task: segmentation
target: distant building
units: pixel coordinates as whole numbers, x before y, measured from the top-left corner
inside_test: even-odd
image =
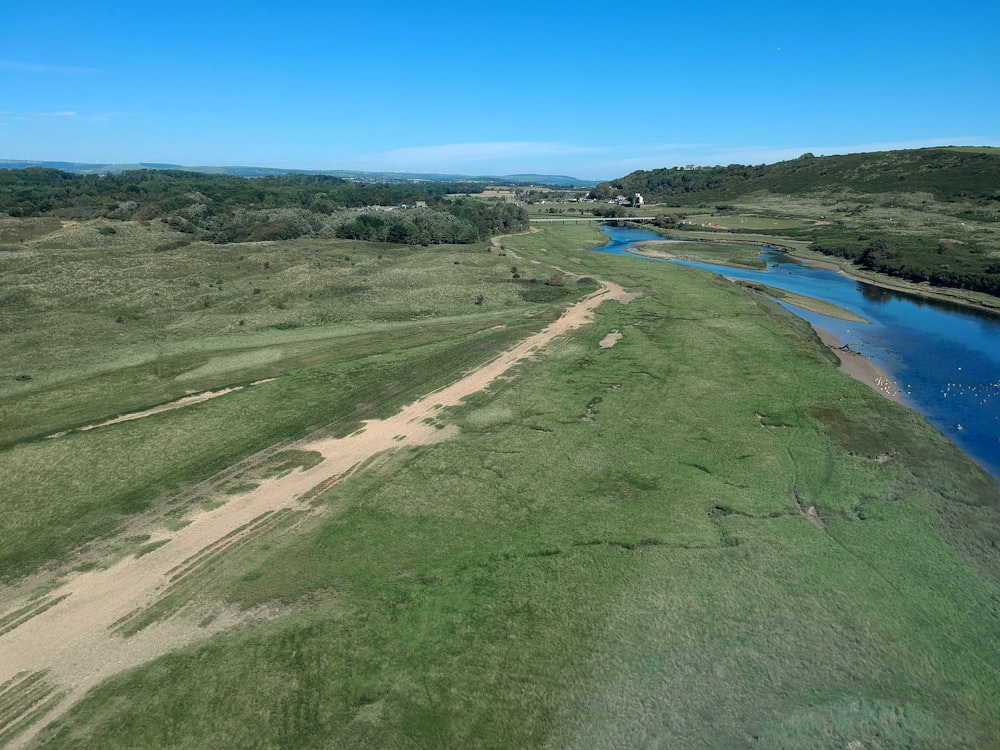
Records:
[[[631,200],[623,195],[617,196],[613,201],[609,200],[608,203],[615,203],[618,205],[626,207],[640,207],[644,205],[644,200],[640,193],[636,192]]]

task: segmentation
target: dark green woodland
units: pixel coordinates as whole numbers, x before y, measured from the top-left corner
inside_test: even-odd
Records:
[[[524,211],[513,205],[446,197],[448,193],[476,191],[476,186],[429,182],[420,186],[397,184],[363,184],[325,175],[288,175],[253,178],[169,170],[135,170],[117,174],[85,175],[38,167],[14,170],[0,170],[0,211],[15,217],[53,217],[72,220],[104,218],[126,221],[153,220],[164,222],[180,232],[217,243],[293,239],[303,237],[333,237],[412,244],[471,243],[499,233],[518,231],[526,227]]]

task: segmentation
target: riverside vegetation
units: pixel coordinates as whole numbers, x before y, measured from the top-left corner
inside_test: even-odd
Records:
[[[996,483],[918,416],[840,373],[808,325],[764,298],[696,269],[590,253],[603,240],[592,226],[552,225],[501,242],[428,247],[315,238],[219,245],[202,239],[163,250],[177,233],[170,223],[93,219],[68,226],[42,218],[6,220],[2,267],[4,367],[0,403],[0,514],[5,592],[144,551],[150,529],[182,523],[201,506],[233,498],[262,476],[310,462],[295,446],[304,436],[350,433],[361,420],[385,415],[491,358],[607,277],[641,294],[631,304],[604,303],[594,323],[444,416],[462,430],[451,440],[394,454],[316,497],[319,509],[295,529],[265,532],[178,592],[182,602],[220,601],[237,608],[271,607],[279,616],[213,637],[105,682],[35,739],[45,748],[220,747],[843,747],[980,748],[1000,743],[1000,672],[993,657],[1000,647],[1000,492]],[[48,439],[53,434],[202,391],[251,384],[236,393],[152,417]],[[623,335],[610,349],[598,345],[612,329]]]
[[[665,204],[642,213],[659,212],[659,224],[669,230],[697,228],[725,233],[755,231],[801,241],[819,253],[847,261],[862,269],[938,288],[953,288],[1000,297],[1000,148],[930,148],[926,149],[819,157],[807,153],[797,159],[770,165],[641,170],[596,187],[590,195],[601,199],[640,192],[651,202]]]

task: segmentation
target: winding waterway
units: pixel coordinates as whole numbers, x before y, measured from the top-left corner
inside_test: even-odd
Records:
[[[839,337],[842,343],[862,354],[887,373],[905,404],[919,412],[994,476],[1000,479],[1000,316],[965,307],[906,294],[861,282],[836,272],[803,264],[785,254],[761,247],[761,256],[768,265],[763,271],[677,260],[663,261],[704,268],[726,276],[758,282],[839,305],[871,322],[867,324],[847,322],[785,304],[792,312]],[[661,235],[642,229],[606,226],[601,228],[611,241],[597,251],[657,261],[628,251],[634,242],[664,239]]]

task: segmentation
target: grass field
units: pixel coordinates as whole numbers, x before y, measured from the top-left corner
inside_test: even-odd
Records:
[[[401,282],[373,288],[372,308],[290,302],[296,328],[274,328],[288,310],[263,313],[247,334],[230,328],[228,307],[199,324],[181,315],[179,328],[196,332],[156,360],[139,330],[115,356],[128,367],[102,364],[99,333],[82,347],[79,379],[66,344],[51,345],[52,367],[42,367],[21,342],[17,367],[40,375],[7,387],[3,472],[19,472],[0,508],[24,507],[16,523],[3,519],[4,549],[21,549],[5,569],[25,573],[51,557],[32,555],[30,539],[53,533],[49,549],[65,554],[134,511],[161,503],[234,460],[318,428],[336,433],[425,393],[551,318],[581,285],[565,284],[562,297],[533,304],[500,291],[552,287],[509,278],[548,277],[553,267],[614,280],[642,294],[630,304],[604,303],[593,324],[444,417],[462,428],[459,438],[401,452],[336,486],[319,499],[331,512],[246,545],[182,592],[189,599],[283,612],[278,618],[216,636],[105,682],[38,738],[44,748],[385,747],[982,748],[1000,744],[1000,627],[1000,488],[920,417],[838,372],[812,330],[777,304],[695,269],[588,252],[603,240],[593,227],[571,224],[504,239],[500,250],[402,250],[397,268],[374,247],[331,246],[317,275],[352,272],[345,255]],[[264,376],[278,379],[178,411],[48,441],[41,434],[173,398],[180,390],[251,382]],[[439,284],[433,309],[414,301],[428,284]],[[190,434],[214,454],[184,453]],[[611,349],[597,345],[613,329],[623,335]],[[100,391],[113,382],[118,398],[77,395]],[[112,477],[79,487],[87,470]],[[93,494],[94,515],[73,506]],[[468,297],[473,267],[481,305]],[[274,245],[272,269],[286,256]],[[412,292],[406,318],[399,298]],[[239,286],[223,274],[223,290]]]
[[[754,246],[703,241],[693,242],[671,240],[667,242],[640,242],[635,245],[634,252],[648,254],[655,257],[672,257],[723,265],[762,269],[766,267],[766,262],[760,258],[760,247]]]
[[[362,419],[387,415],[396,407],[454,379],[456,372],[492,356],[528,326],[539,326],[558,312],[544,303],[570,297],[576,287],[548,287],[527,268],[514,279],[509,261],[485,246],[416,248],[342,241],[259,243],[222,247],[199,242],[163,250],[172,234],[160,224],[119,223],[113,236],[102,233],[107,221],[54,229],[51,222],[32,222],[0,258],[3,282],[0,297],[20,300],[1,309],[0,326],[5,356],[0,364],[0,446],[6,481],[0,487],[0,520],[5,530],[0,576],[7,580],[120,528],[123,516],[152,508],[161,493],[191,498],[186,488],[252,453],[320,429],[344,434]],[[175,400],[190,393],[248,384],[274,380],[174,412],[116,426],[47,440],[55,434]]]
[[[3,274],[0,308],[6,355],[0,366],[0,394],[19,393],[89,372],[111,370],[217,344],[220,336],[231,349],[254,334],[340,324],[359,325],[503,310],[523,304],[533,291],[528,275],[513,280],[509,266],[481,245],[416,247],[333,240],[247,243],[231,246],[191,241],[162,224],[106,221],[69,226],[30,241],[0,247],[0,270]],[[114,235],[102,234],[101,229],[114,229]]]
[[[789,218],[778,216],[763,216],[751,213],[696,213],[687,213],[684,222],[687,227],[692,229],[703,228],[741,232],[751,232],[760,231],[777,232],[790,229],[798,229],[815,226],[817,221],[806,218]]]

